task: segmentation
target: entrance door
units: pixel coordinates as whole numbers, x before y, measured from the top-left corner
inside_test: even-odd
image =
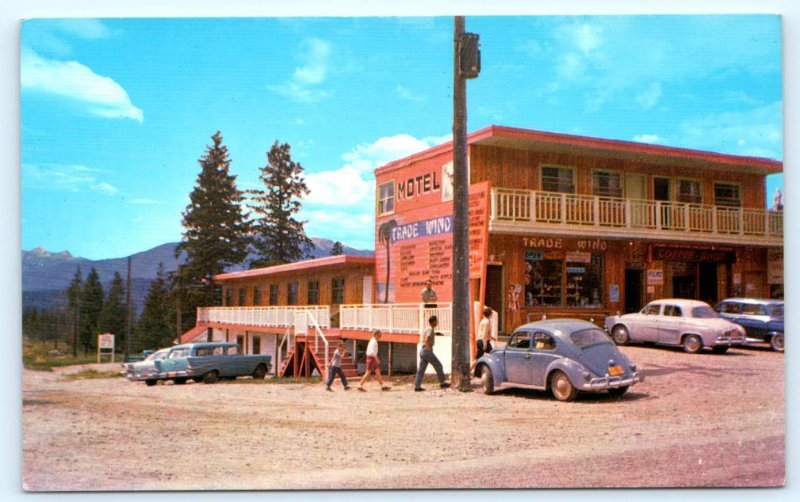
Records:
[[[654,200],[664,202],[669,202],[671,199],[671,186],[669,178],[655,177],[653,179],[653,186]],[[670,213],[670,209],[669,205],[661,206],[660,213],[661,228],[670,228],[671,224]]]
[[[503,286],[502,282],[503,278],[503,268],[499,265],[487,265],[486,281],[485,304],[494,310],[498,312],[499,317],[498,321],[500,327],[504,326],[504,301]]]
[[[625,269],[625,287],[624,291],[625,299],[625,313],[639,312],[643,306],[642,302],[643,292],[643,277],[644,273],[642,270],[632,269]]]
[[[699,265],[699,299],[708,303],[713,306],[720,299],[718,293],[717,263],[704,262]]]
[[[695,277],[686,275],[687,276],[673,276],[673,297],[678,298],[695,299],[696,291],[696,286]]]

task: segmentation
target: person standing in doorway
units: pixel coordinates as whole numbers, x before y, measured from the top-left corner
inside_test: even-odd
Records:
[[[438,317],[434,315],[429,318],[429,326],[423,334],[421,340],[421,348],[419,353],[420,361],[415,380],[414,391],[421,391],[425,390],[421,386],[428,364],[432,364],[436,372],[440,384],[440,388],[446,388],[451,385],[445,380],[442,364],[434,353],[433,349],[436,334],[435,329],[438,325]]]
[[[427,279],[426,286],[421,292],[421,298],[425,308],[437,308],[437,295],[435,291],[432,287],[433,283],[431,279]]]
[[[344,390],[349,390],[348,382],[344,373],[341,367],[342,358],[345,353],[344,341],[340,340],[329,363],[330,368],[328,378],[326,384],[326,391],[332,391],[331,386],[336,375],[340,377]]]
[[[368,343],[366,353],[366,370],[359,383],[358,390],[362,392],[367,390],[363,386],[369,378],[373,371],[378,381],[381,386],[381,390],[388,390],[391,388],[385,385],[381,375],[380,366],[381,362],[378,356],[379,341],[382,335],[381,330],[376,330]]]

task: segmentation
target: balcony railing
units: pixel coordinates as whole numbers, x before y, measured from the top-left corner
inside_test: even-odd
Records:
[[[273,307],[198,307],[197,323],[202,324],[215,323],[244,326],[265,327],[283,327],[287,328],[295,326],[295,314],[309,312],[321,328],[330,328],[330,306],[301,306],[281,307],[275,306]]]
[[[418,334],[424,331],[428,326],[428,320],[431,315],[437,315],[439,323],[435,331],[448,335],[452,334],[451,303],[441,303],[435,308],[427,308],[422,304],[382,304],[340,305],[340,328],[345,329],[373,331],[377,329],[385,333],[399,333]]]
[[[744,239],[766,239],[759,241],[771,244],[781,243],[783,236],[783,213],[776,211],[649,200],[642,200],[525,190],[494,188],[492,192],[492,206],[491,221],[494,227],[520,227],[530,230],[531,225],[540,228],[582,229],[592,232],[619,235],[664,236],[678,239],[694,236],[698,238],[713,238],[718,235],[725,240]]]

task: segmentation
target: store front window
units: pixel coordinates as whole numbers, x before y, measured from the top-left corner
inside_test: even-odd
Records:
[[[543,307],[600,308],[603,304],[603,255],[586,252],[568,252],[560,257],[548,256],[542,251],[528,250],[525,254],[525,307]]]

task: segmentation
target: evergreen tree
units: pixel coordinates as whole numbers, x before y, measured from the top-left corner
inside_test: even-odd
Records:
[[[69,287],[66,291],[69,309],[72,315],[72,334],[71,338],[72,352],[73,357],[77,356],[77,351],[79,342],[80,324],[80,306],[83,287],[83,281],[80,267],[78,265],[73,279]]]
[[[241,263],[246,259],[249,239],[247,219],[242,210],[243,195],[236,185],[236,176],[229,173],[230,161],[227,148],[222,143],[222,135],[218,132],[212,136],[213,145],[207,147],[204,155],[198,160],[201,170],[194,188],[190,195],[190,203],[183,214],[182,222],[184,229],[182,240],[176,251],[176,257],[185,252],[186,264],[180,267],[175,283],[182,291],[184,311],[194,312],[198,306],[209,306],[214,304],[215,297],[213,284],[207,279],[216,274],[222,273],[228,266]]]
[[[99,319],[103,306],[104,292],[97,271],[92,268],[83,287],[80,300],[80,343],[83,347],[85,355],[95,347],[97,336],[100,332],[99,327]]]
[[[331,256],[342,255],[344,252],[342,243],[338,241],[335,241],[333,245],[330,252]]]
[[[138,321],[134,337],[136,350],[155,349],[161,348],[171,345],[171,341],[174,336],[171,321],[171,312],[169,297],[169,282],[162,263],[160,262],[156,278],[151,281],[141,316]]]
[[[125,293],[125,288],[121,275],[116,271],[99,316],[98,325],[100,333],[111,333],[115,335],[115,344],[118,349],[124,347],[127,322],[127,309]]]
[[[302,206],[300,200],[309,193],[303,175],[303,166],[291,160],[290,145],[276,141],[267,154],[267,164],[261,170],[259,178],[266,186],[266,190],[252,190],[250,207],[256,215],[253,224],[255,258],[251,264],[251,268],[287,263],[310,257],[310,252],[314,247],[313,243],[306,235],[304,229],[305,222],[294,219]]]

